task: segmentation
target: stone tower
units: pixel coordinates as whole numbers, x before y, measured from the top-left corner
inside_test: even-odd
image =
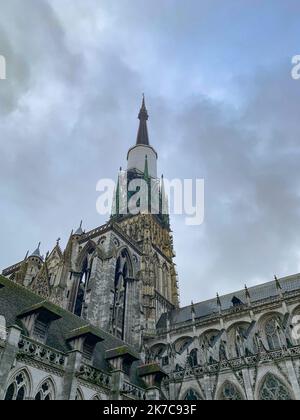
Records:
[[[141,258],[140,279],[142,286],[142,306],[145,320],[144,335],[151,335],[154,331],[161,314],[179,306],[179,297],[176,271],[174,261],[173,239],[170,227],[167,200],[165,194],[163,177],[157,178],[157,163],[158,155],[155,149],[150,144],[147,125],[148,115],[144,96],[138,117],[139,125],[136,144],[129,149],[127,157],[127,170],[120,174],[113,209],[112,220],[116,223],[141,247],[143,254]],[[131,204],[137,204],[133,211]],[[134,194],[139,198],[134,200]]]
[[[150,144],[147,126],[148,114],[143,97],[142,106],[138,117],[140,121],[136,143],[129,151],[127,157],[128,163],[127,170],[120,172],[114,200],[112,215],[107,223],[88,232],[84,231],[81,223],[78,229],[70,235],[66,248],[62,250],[58,241],[52,251],[47,253],[45,258],[40,255],[40,244],[31,256],[26,255],[25,259],[4,270],[3,274],[12,280],[32,290],[44,299],[49,300],[140,349],[143,343],[143,337],[153,336],[158,321],[162,314],[178,307],[179,303],[176,270],[175,272],[173,245],[163,179],[157,178],[157,153]]]

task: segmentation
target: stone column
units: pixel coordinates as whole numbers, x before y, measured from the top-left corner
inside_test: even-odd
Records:
[[[175,384],[174,382],[170,382],[169,385],[169,399],[173,401],[176,399],[176,393]]]
[[[207,375],[205,375],[204,378],[204,385],[206,400],[212,400],[212,389],[210,377]]]
[[[295,370],[292,360],[287,360],[286,363],[287,370],[290,381],[292,385],[293,390],[296,400],[300,400],[300,389],[299,384]]]
[[[98,328],[101,328],[109,332],[111,317],[111,309],[113,302],[113,297],[114,283],[116,259],[114,258],[107,259],[103,261],[99,258],[97,258],[97,262],[93,274],[90,278],[89,283],[89,287],[91,292],[90,297],[90,301],[87,310],[87,317],[88,321]]]
[[[113,400],[120,400],[121,398],[121,392],[123,387],[124,379],[124,373],[120,370],[116,370],[112,372],[112,377],[111,384],[112,384],[111,388],[111,392],[110,399]]]
[[[254,396],[251,384],[250,376],[249,371],[248,369],[243,369],[242,372],[245,388],[247,399],[248,400],[254,400]]]
[[[0,362],[0,400],[3,400],[5,396],[6,388],[10,372],[12,370],[18,351],[18,345],[20,338],[21,334],[21,330],[18,326],[13,326],[8,329],[8,335],[6,341],[5,347],[1,355]]]
[[[82,356],[81,352],[75,350],[68,353],[67,363],[65,368],[65,372],[63,380],[63,387],[62,391],[61,400],[75,400],[76,398],[77,389],[78,385],[78,381],[76,375],[80,368]]]
[[[159,388],[155,387],[151,387],[146,390],[146,400],[160,400],[160,392]]]

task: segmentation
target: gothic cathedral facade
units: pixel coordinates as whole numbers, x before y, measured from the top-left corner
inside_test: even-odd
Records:
[[[39,247],[20,262],[3,270],[2,287],[0,281],[0,316],[8,319],[10,310],[1,304],[1,293],[7,302],[16,293],[22,303],[22,292],[30,301],[12,316],[12,324],[18,320],[19,331],[15,328],[7,332],[11,346],[18,336],[14,359],[9,366],[10,355],[0,338],[0,398],[17,399],[21,389],[28,398],[44,399],[52,393],[51,399],[90,399],[94,398],[119,399],[146,397],[160,399],[217,400],[300,399],[300,338],[297,333],[297,320],[300,316],[300,275],[295,275],[220,297],[181,308],[179,304],[178,280],[174,260],[173,240],[169,217],[165,210],[167,199],[164,189],[164,179],[157,174],[157,152],[150,144],[147,125],[148,114],[144,99],[139,115],[139,126],[136,143],[128,152],[126,172],[120,170],[111,217],[107,223],[88,232],[84,231],[82,225],[70,235],[66,248],[62,250],[58,240],[53,250],[43,258]],[[141,179],[155,193],[156,201],[149,195],[146,210],[155,207],[156,211],[138,211],[134,214],[128,211],[130,199],[129,182]],[[76,364],[68,352],[66,345],[84,355],[84,363],[79,363],[83,377],[75,386],[68,384],[64,377],[64,368],[71,362],[75,373]],[[29,359],[30,345],[40,349],[45,345],[59,353],[64,361],[60,366],[49,366],[39,359],[33,363],[36,353]],[[117,390],[110,387],[116,380],[106,379],[107,384],[95,382],[94,377],[111,378],[117,365],[123,373]],[[58,340],[57,329],[50,325],[46,318],[53,324],[60,323],[67,336]],[[93,365],[100,351],[105,352],[106,364]],[[134,383],[128,369],[139,371],[142,382]],[[31,382],[36,381],[36,391],[29,391]],[[108,343],[106,348],[100,349],[98,342]],[[19,388],[17,376],[25,385]],[[122,187],[125,178],[125,201]],[[40,379],[46,370],[44,382]],[[73,381],[79,381],[74,373]],[[27,345],[29,350],[23,354]]]

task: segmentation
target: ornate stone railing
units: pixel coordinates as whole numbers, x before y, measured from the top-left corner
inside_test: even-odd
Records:
[[[220,314],[217,312],[212,313],[196,319],[194,324],[191,319],[171,325],[170,329],[164,328],[160,328],[156,329],[154,334],[157,336],[165,335],[166,333],[183,329],[190,329],[194,326],[200,326],[207,323],[209,321],[216,321],[220,318]],[[269,304],[269,305],[281,303],[282,299],[280,296],[273,296],[271,297],[265,298],[252,303],[251,306],[244,304],[224,310],[223,309],[221,313],[222,317],[239,313],[246,312],[250,310],[254,310],[262,306]],[[284,299],[287,299],[298,296],[300,295],[300,290],[296,290],[292,291],[288,291],[284,293]]]
[[[20,263],[17,263],[9,267],[8,267],[2,271],[2,275],[4,276],[7,276],[15,271],[21,267],[22,263],[23,262],[18,262]]]
[[[19,354],[28,356],[38,361],[42,362],[51,366],[54,366],[58,368],[63,369],[65,365],[66,357],[63,353],[44,345],[26,337],[22,336],[18,344]]]
[[[217,373],[228,369],[235,370],[240,370],[254,366],[255,366],[259,363],[265,363],[283,360],[289,358],[296,358],[300,357],[300,346],[297,346],[286,349],[281,349],[264,353],[262,353],[251,356],[241,358],[237,358],[229,360],[224,360],[218,363],[208,364],[204,366],[197,366],[187,369],[173,372],[170,376],[174,379],[181,379],[185,376],[191,375],[195,375],[199,377],[202,377],[206,375],[213,375]]]
[[[108,223],[103,225],[102,225],[82,235],[79,242],[81,243],[86,241],[86,240],[102,234],[106,232],[110,228],[110,224]]]
[[[124,381],[123,384],[121,392],[125,396],[133,399],[144,400],[145,390],[127,381]]]
[[[80,369],[78,376],[81,380],[87,381],[94,384],[95,385],[109,389],[111,388],[111,375],[108,374],[91,366],[85,364],[81,364]]]

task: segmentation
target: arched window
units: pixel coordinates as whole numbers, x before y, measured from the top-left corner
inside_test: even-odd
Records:
[[[127,287],[127,279],[133,275],[132,263],[128,251],[124,248],[117,259],[115,271],[114,294],[113,314],[112,319],[112,333],[120,339],[124,339],[125,329],[125,324],[124,326],[125,318],[126,303]]]
[[[35,396],[35,400],[46,400],[44,401],[51,400],[55,400],[54,389],[52,382],[48,379],[49,380],[44,381],[39,390]]]
[[[169,283],[168,278],[169,280],[169,274],[168,269],[166,264],[163,264],[162,271],[162,286],[163,294],[166,299],[169,299]]]
[[[265,331],[267,340],[269,347],[270,350],[275,350],[280,348],[280,343],[278,331],[277,327],[277,323],[275,318],[273,318],[266,322],[265,327]]]
[[[183,399],[184,400],[201,400],[200,396],[192,389],[189,389],[185,395]]]
[[[261,400],[292,400],[292,398],[289,392],[285,386],[278,378],[271,374],[268,374],[265,379],[263,383],[260,391],[259,398]]]
[[[29,389],[29,381],[27,373],[24,371],[20,371],[22,372],[17,373],[13,380],[7,389],[5,397],[5,400],[24,400],[28,397]]]
[[[78,286],[77,294],[75,302],[75,306],[74,313],[78,316],[86,317],[86,307],[87,293],[89,289],[89,282],[90,278],[94,259],[93,255],[95,250],[95,246],[91,244],[88,244],[89,249],[86,256],[83,261],[80,279]]]
[[[220,400],[229,400],[227,401],[236,400],[243,400],[243,398],[241,394],[236,387],[236,386],[231,383],[227,381],[228,382],[225,382],[222,388],[220,396]]]
[[[184,337],[179,339],[174,343],[174,345],[175,351],[180,354],[182,354],[189,346],[192,343],[193,339],[194,338],[188,337]]]
[[[190,364],[193,368],[194,367],[198,365],[198,349],[194,348],[190,353],[190,359],[189,357],[190,363]]]

